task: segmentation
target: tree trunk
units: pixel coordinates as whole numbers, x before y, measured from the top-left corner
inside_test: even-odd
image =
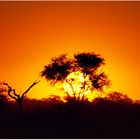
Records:
[[[74,91],[73,98],[74,96],[74,100],[76,100],[76,95]]]
[[[23,110],[22,99],[19,99],[18,102],[18,110],[19,116],[22,116],[23,114]]]
[[[82,100],[83,102],[85,97],[83,93]]]
[[[79,93],[78,98],[77,100],[80,101],[80,97],[81,93]]]

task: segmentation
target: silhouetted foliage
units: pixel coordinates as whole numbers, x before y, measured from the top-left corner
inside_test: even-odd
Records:
[[[105,86],[109,86],[110,85],[110,81],[107,77],[107,75],[103,72],[99,73],[101,74],[92,74],[94,75],[90,76],[90,79],[92,84],[92,88],[100,91],[103,91],[103,87]]]
[[[63,54],[63,55],[51,59],[51,63],[44,67],[46,68],[42,71],[41,75],[45,77],[46,79],[47,80],[54,84],[55,83],[59,82],[63,82],[71,71],[72,66],[70,65],[72,64],[71,60],[68,59],[66,55],[67,54]]]
[[[140,104],[140,100],[134,100],[133,102],[137,104]]]
[[[64,82],[68,84],[70,89],[71,89],[72,94],[71,94],[68,92],[66,92],[67,96],[68,96],[67,99],[74,100],[84,100],[86,99],[85,92],[91,90],[89,91],[96,90],[103,91],[103,87],[111,85],[110,84],[110,80],[108,80],[107,75],[103,72],[98,70],[99,67],[105,64],[104,60],[101,56],[96,54],[92,52],[90,53],[84,53],[86,52],[82,53],[74,54],[74,58],[73,59],[69,59],[66,55],[62,55],[58,57],[52,58],[50,64],[46,65],[44,70],[42,71],[41,76],[43,76],[45,77],[47,81],[49,81],[54,84],[58,82]],[[76,79],[75,76],[82,76],[82,81]],[[69,77],[72,72],[73,74],[73,76]],[[75,90],[75,84],[78,84],[76,88]],[[78,87],[79,89],[77,92]]]
[[[45,100],[50,104],[59,104],[63,103],[63,102],[60,97],[60,96],[55,95],[51,95],[50,97]]]
[[[7,91],[4,87],[3,84],[0,84],[0,105],[3,105],[7,103],[8,101],[7,96],[5,94],[6,90]]]
[[[95,52],[89,53],[85,53],[86,52],[82,53],[79,53],[74,55],[76,66],[77,69],[78,67],[77,71],[78,70],[80,69],[82,73],[86,74],[84,75],[89,75],[97,70],[100,66],[105,64],[104,60],[101,56],[94,53]]]
[[[123,102],[121,103],[131,103],[134,101],[125,94],[123,94],[119,92],[114,91],[116,92],[109,93],[106,97],[107,100],[119,103]]]

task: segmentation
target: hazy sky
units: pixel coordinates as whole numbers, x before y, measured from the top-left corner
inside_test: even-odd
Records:
[[[111,90],[115,90],[126,94],[134,99],[140,99],[140,91],[139,87],[140,79],[140,17],[140,2],[0,2],[0,75],[0,81],[8,81],[18,92],[23,91],[38,77],[40,72],[52,57],[65,53],[72,55],[74,53],[86,51],[93,51],[100,54],[105,58],[106,62],[105,70],[112,82]],[[44,80],[33,88],[28,95],[30,97],[45,97],[54,92],[48,87],[47,82]]]

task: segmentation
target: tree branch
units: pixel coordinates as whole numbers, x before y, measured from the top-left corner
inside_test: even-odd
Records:
[[[69,98],[71,97],[67,91],[66,93]]]
[[[16,100],[18,99],[10,93],[12,92],[9,93],[8,91],[8,95],[12,98]]]
[[[15,91],[15,89],[12,90],[14,94],[17,98],[17,99],[20,98],[20,94],[19,96]]]
[[[12,91],[12,87],[6,82],[3,82],[3,85],[6,85],[8,87],[8,91],[11,92]]]
[[[75,98],[75,93],[73,85],[69,82],[68,81],[68,80],[65,81],[71,86],[73,93],[73,94]]]
[[[17,94],[15,92],[15,88],[14,91],[12,88],[8,83],[4,82],[2,83],[8,87],[8,95],[12,98],[16,100],[18,99],[15,97]],[[14,97],[11,93],[13,90],[14,93],[15,96]]]
[[[22,99],[25,95],[26,94],[27,94],[30,89],[38,83],[41,81],[39,79],[37,82],[37,80],[34,82],[33,83],[22,95],[21,97]]]

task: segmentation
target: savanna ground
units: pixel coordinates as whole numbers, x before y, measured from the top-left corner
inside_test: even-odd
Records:
[[[55,98],[51,98],[42,100],[28,99],[24,99],[23,113],[20,117],[17,111],[17,106],[16,102],[9,102],[1,104],[0,108],[0,117],[1,121],[0,128],[0,138],[140,138],[139,128],[140,126],[140,104],[132,101],[133,100],[109,100],[106,98],[95,98],[92,102],[84,101],[79,102],[72,100],[70,100],[64,103],[59,98],[53,97]]]

